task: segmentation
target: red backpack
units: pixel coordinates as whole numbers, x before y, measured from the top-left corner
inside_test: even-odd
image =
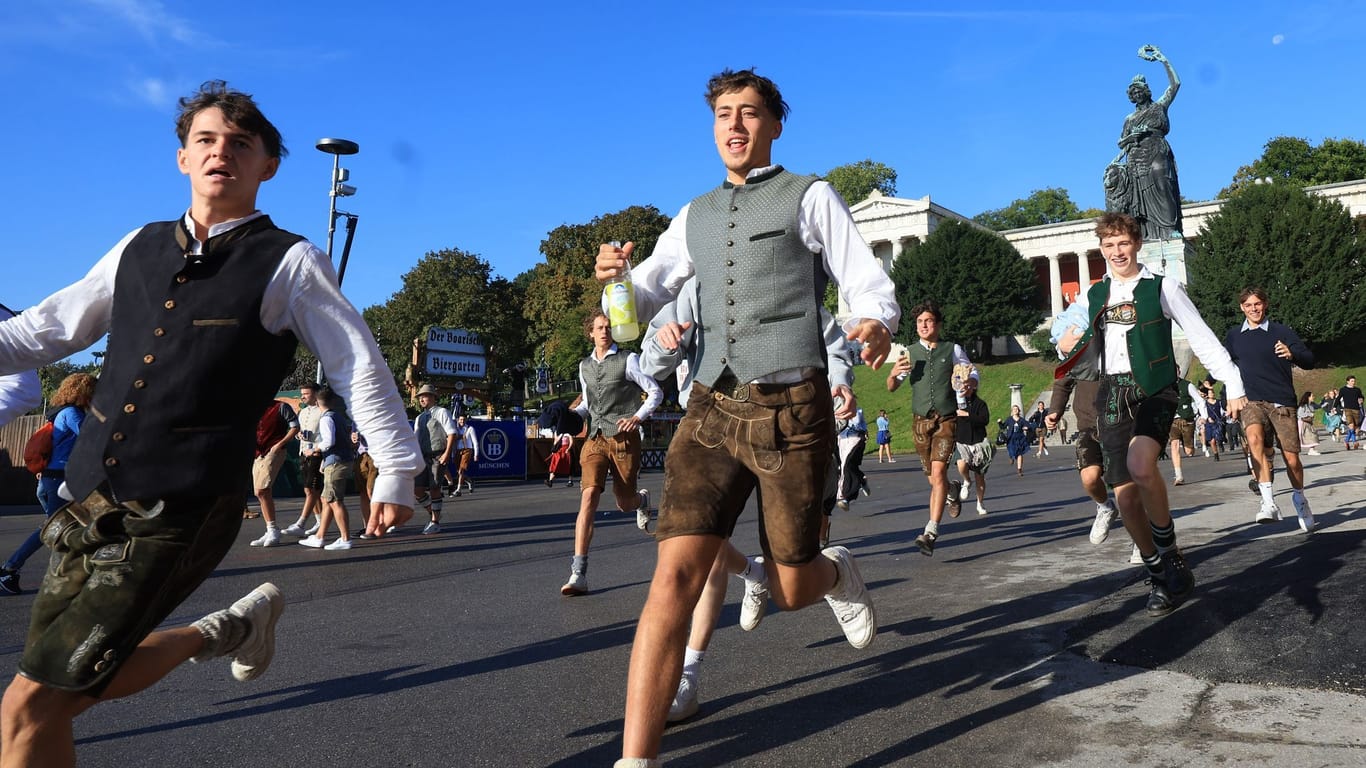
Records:
[[[25,444],[23,454],[25,466],[31,474],[39,474],[46,469],[53,453],[53,438],[54,424],[53,420],[46,420],[41,427],[32,434]]]

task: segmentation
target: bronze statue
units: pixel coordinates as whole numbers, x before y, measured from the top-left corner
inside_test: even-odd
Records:
[[[1125,118],[1119,142],[1120,152],[1105,170],[1106,209],[1122,211],[1133,216],[1141,223],[1144,241],[1182,237],[1181,199],[1174,155],[1165,137],[1169,130],[1168,108],[1179,90],[1180,81],[1172,65],[1156,46],[1146,45],[1139,49],[1139,56],[1148,61],[1161,61],[1166,71],[1170,85],[1156,102],[1143,75],[1135,76],[1128,87],[1128,96],[1136,109]]]

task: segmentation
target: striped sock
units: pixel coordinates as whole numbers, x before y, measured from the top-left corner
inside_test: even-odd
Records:
[[[1164,527],[1160,527],[1154,524],[1150,524],[1152,532],[1153,539],[1159,553],[1164,553],[1173,549],[1176,547],[1176,538],[1174,525],[1174,521]]]
[[[1155,551],[1151,554],[1141,554],[1142,559],[1145,567],[1151,576],[1160,577],[1164,571],[1160,553]]]

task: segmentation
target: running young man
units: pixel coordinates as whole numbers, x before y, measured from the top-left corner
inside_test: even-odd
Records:
[[[1300,457],[1299,421],[1292,367],[1311,369],[1314,364],[1314,354],[1292,329],[1268,318],[1269,302],[1266,292],[1260,288],[1248,287],[1238,297],[1246,321],[1228,330],[1224,343],[1243,376],[1249,401],[1240,416],[1248,452],[1257,476],[1261,504],[1255,519],[1259,523],[1272,523],[1281,519],[1280,509],[1274,502],[1270,472],[1270,437],[1273,432],[1280,445],[1287,475],[1293,488],[1292,501],[1302,531],[1307,534],[1318,527],[1304,493],[1304,469]]]
[[[1142,245],[1140,224],[1129,215],[1111,212],[1099,217],[1095,230],[1110,273],[1089,290],[1087,304],[1092,320],[1082,337],[1065,336],[1058,349],[1075,361],[1086,357],[1101,375],[1097,403],[1099,436],[1104,456],[1104,478],[1113,491],[1127,531],[1136,545],[1151,579],[1147,612],[1155,617],[1172,612],[1194,589],[1194,578],[1178,547],[1165,484],[1156,464],[1177,406],[1179,378],[1172,347],[1171,326],[1175,321],[1185,332],[1195,354],[1212,374],[1225,381],[1229,413],[1236,416],[1246,403],[1239,371],[1202,319],[1179,282],[1154,275],[1137,261]]]
[[[940,340],[943,315],[936,302],[927,299],[911,309],[910,315],[915,321],[918,340],[892,367],[886,381],[887,390],[894,393],[908,378],[912,387],[913,430],[922,467],[930,483],[929,520],[921,534],[914,539],[922,554],[932,557],[946,503],[952,508],[951,516],[956,517],[961,507],[961,481],[948,479],[947,468],[957,457],[958,395],[952,387],[954,367],[972,365],[960,345]],[[973,369],[971,378],[977,378],[977,371]]]
[[[78,500],[60,509],[42,529],[54,558],[34,603],[26,647],[0,707],[0,767],[75,765],[72,719],[102,700],[128,696],[157,682],[185,660],[231,656],[233,677],[246,681],[261,675],[272,661],[276,623],[285,605],[279,589],[266,583],[229,607],[185,627],[153,631],[199,586],[232,546],[242,523],[256,424],[291,365],[298,338],[317,354],[337,389],[353,401],[356,419],[371,438],[381,472],[375,494],[382,501],[411,505],[411,479],[420,462],[391,374],[359,312],[341,295],[327,255],[301,237],[280,230],[255,207],[259,185],[275,175],[284,151],[278,130],[264,117],[251,97],[215,80],[179,103],[177,164],[190,181],[191,207],[177,220],[149,224],[124,237],[87,275],[15,318],[0,323],[0,376],[63,359],[109,334],[107,355],[88,418],[67,466],[66,483]]]
[[[763,496],[761,539],[771,596],[779,608],[792,610],[827,598],[852,645],[865,647],[877,633],[872,604],[850,553],[842,547],[819,549],[819,525],[834,437],[832,389],[825,376],[818,303],[828,277],[835,278],[854,318],[844,324],[847,338],[864,342],[863,359],[877,367],[885,360],[899,316],[892,285],[859,235],[846,206],[828,183],[788,172],[772,162],[772,143],[780,137],[788,107],[773,82],[750,71],[725,71],[710,79],[705,97],[713,117],[713,138],[727,172],[725,183],[688,203],[660,238],[652,255],[632,270],[638,313],[649,317],[675,297],[687,278],[696,273],[701,289],[702,348],[687,412],[667,453],[664,501],[658,525],[658,562],[633,645],[628,683],[622,767],[655,765],[666,717],[681,669],[689,619],[717,553],[753,489]],[[601,245],[595,266],[598,280],[609,280],[623,272],[634,246]],[[682,329],[674,323],[659,330],[662,340],[676,345]]]
[[[641,455],[640,425],[663,400],[663,393],[654,379],[641,371],[638,354],[620,349],[612,339],[609,319],[598,309],[585,320],[585,331],[594,349],[579,366],[582,400],[576,410],[587,422],[587,438],[580,451],[581,477],[581,501],[575,525],[575,541],[570,578],[561,588],[561,595],[576,596],[587,594],[588,553],[594,533],[595,515],[609,475],[613,478],[613,492],[618,508],[625,513],[634,511],[638,529],[647,532],[650,519],[650,499],[648,490],[637,488]]]

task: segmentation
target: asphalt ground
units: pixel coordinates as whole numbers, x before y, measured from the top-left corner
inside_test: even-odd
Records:
[[[1259,527],[1240,462],[1188,459],[1185,485],[1170,489],[1180,541],[1198,581],[1193,598],[1165,618],[1145,615],[1146,586],[1118,525],[1100,547],[1087,542],[1093,506],[1083,497],[1066,446],[1026,463],[1025,477],[1015,477],[1002,453],[989,475],[988,515],[945,520],[934,557],[923,557],[910,541],[926,521],[927,484],[910,455],[891,465],[865,462],[873,494],[833,520],[833,539],[854,551],[877,606],[880,636],[863,652],[848,646],[827,606],[770,614],[753,633],[739,630],[737,579],[701,672],[702,711],[665,733],[663,756],[668,766],[1218,766],[1366,766],[1366,612],[1362,611],[1366,453],[1346,453],[1330,442],[1323,457],[1307,457],[1310,499],[1323,527],[1310,537],[1297,532],[1283,472],[1276,494],[1289,519]],[[585,598],[563,598],[579,490],[533,482],[489,484],[446,504],[446,530],[435,537],[408,533],[340,552],[246,546],[262,530],[260,520],[246,520],[236,546],[218,570],[166,624],[180,625],[228,604],[264,580],[279,585],[288,599],[273,667],[253,684],[232,681],[224,661],[186,665],[138,696],[99,705],[76,721],[77,749],[81,766],[609,766],[619,754],[626,669],[632,636],[654,564],[654,545],[625,514],[599,514]],[[25,595],[0,598],[0,667],[15,668],[44,558],[39,554],[24,569]],[[36,508],[0,513],[0,550],[10,551],[39,521]],[[742,550],[758,549],[753,504],[735,532]],[[659,500],[663,475],[649,472],[641,479]],[[299,504],[286,500],[281,517],[288,523]]]

